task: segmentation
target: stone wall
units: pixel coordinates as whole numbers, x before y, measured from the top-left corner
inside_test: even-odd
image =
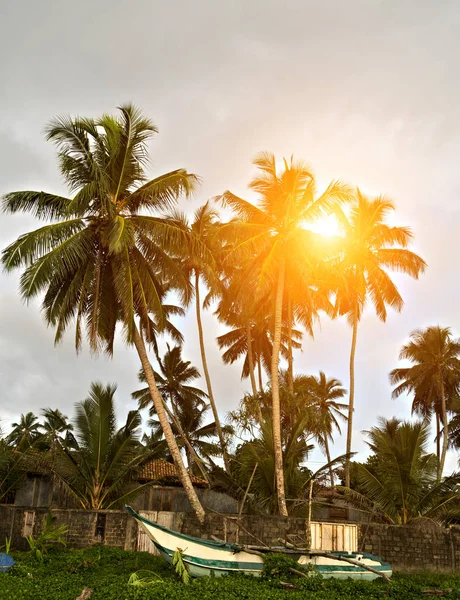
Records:
[[[90,511],[74,509],[52,509],[52,513],[56,518],[56,524],[69,527],[66,539],[68,546],[80,548],[87,547],[97,543],[102,543],[109,546],[130,549],[135,547],[135,534],[133,539],[132,527],[136,525],[126,512],[117,510],[95,511]],[[28,547],[24,535],[38,536],[42,530],[44,521],[48,513],[47,509],[34,507],[30,508],[0,505],[0,545],[6,537],[12,536],[13,548],[25,551]],[[104,517],[103,533],[97,530],[98,520],[98,515]]]
[[[380,556],[391,564],[396,571],[460,571],[460,526],[444,529],[434,525],[427,527],[426,522],[405,527],[377,524],[368,525],[359,524],[358,546],[360,551],[366,551]],[[279,545],[279,539],[305,540],[305,518],[285,518],[273,516],[243,515],[237,527],[234,515],[207,514],[205,525],[201,526],[193,515],[186,513],[174,513],[181,518],[175,519],[181,532],[199,537],[215,537],[241,543]],[[71,509],[53,509],[57,522],[68,526],[67,542],[69,546],[84,547],[99,543],[126,549],[136,549],[137,539],[137,523],[123,511],[90,511]],[[28,549],[24,534],[39,535],[48,510],[42,509],[0,505],[0,545],[8,535],[13,537],[13,549]]]
[[[381,556],[392,565],[395,570],[404,571],[419,571],[423,570],[444,571],[455,571],[460,572],[460,526],[444,529],[434,525],[430,527],[427,523],[420,522],[420,524],[409,525],[404,527],[400,526],[376,524],[367,526],[360,525],[360,549]]]

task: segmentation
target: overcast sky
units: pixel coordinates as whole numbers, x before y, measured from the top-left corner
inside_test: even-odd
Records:
[[[179,166],[199,174],[204,181],[195,199],[182,208],[189,211],[225,189],[250,197],[246,187],[253,174],[251,160],[260,149],[308,160],[322,183],[338,177],[369,192],[387,194],[397,203],[396,223],[412,226],[416,237],[414,248],[429,263],[429,269],[419,282],[397,277],[406,304],[401,314],[391,314],[384,325],[370,311],[364,315],[358,334],[355,434],[355,449],[366,450],[361,431],[374,425],[378,416],[410,417],[410,399],[391,400],[387,373],[398,364],[398,351],[413,329],[430,325],[449,325],[457,335],[460,331],[459,284],[460,83],[460,5],[457,1],[353,0],[230,1],[82,0],[73,3],[67,0],[15,1],[0,4],[0,194],[17,189],[33,189],[64,193],[52,145],[43,140],[44,125],[57,114],[97,116],[131,100],[153,119],[160,132],[151,145],[151,176]],[[53,334],[41,319],[38,302],[25,307],[18,295],[18,274],[0,274],[0,419],[7,426],[23,412],[56,406],[70,416],[75,402],[84,398],[92,380],[118,382],[117,405],[121,416],[135,405],[129,395],[137,386],[138,359],[134,351],[117,344],[113,360],[91,358],[85,351],[77,358],[72,346],[72,334],[60,347],[53,347]],[[307,340],[295,358],[295,371],[313,373],[320,369],[348,384],[349,328],[345,322],[324,320],[313,341]],[[205,315],[206,343],[218,406],[222,414],[234,408],[249,384],[239,380],[240,365],[224,368],[214,338],[221,330],[212,315]],[[0,248],[36,225],[29,216],[0,216]],[[185,337],[184,356],[201,368],[195,322],[192,313],[179,323]],[[344,440],[336,439],[335,453],[343,452]],[[323,458],[319,453],[312,454],[312,468]],[[455,467],[457,457],[450,455],[449,468]]]

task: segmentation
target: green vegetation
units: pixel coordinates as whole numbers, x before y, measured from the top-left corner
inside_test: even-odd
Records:
[[[41,563],[37,561],[27,553],[14,554],[18,564],[5,574],[0,574],[0,598],[11,600],[75,600],[85,587],[93,589],[91,600],[224,600],[232,599],[263,600],[298,600],[307,598],[311,600],[350,600],[391,598],[395,600],[420,600],[423,589],[455,589],[447,596],[452,600],[460,599],[460,575],[439,575],[431,574],[404,576],[396,575],[388,586],[385,582],[360,582],[333,580],[324,580],[317,576],[302,578],[290,575],[287,566],[275,561],[271,569],[274,573],[266,574],[263,580],[242,576],[219,578],[205,578],[193,580],[187,585],[181,582],[179,575],[160,558],[144,553],[128,552],[116,549],[95,547],[85,550],[51,550]],[[297,590],[282,589],[280,581],[293,583]]]
[[[66,547],[65,535],[67,534],[68,530],[67,525],[56,525],[56,518],[49,512],[44,520],[42,532],[35,538],[31,535],[27,536],[26,539],[30,549],[31,554],[39,561],[43,561],[45,556],[51,548],[53,548],[58,544]]]
[[[356,478],[352,489],[344,489],[345,495],[359,504],[381,520],[394,524],[406,524],[413,519],[421,517],[441,522],[460,519],[460,507],[458,487],[460,483],[460,477],[457,473],[438,482],[437,473],[438,457],[426,451],[429,434],[428,424],[424,422],[414,423],[402,422],[396,419],[389,420],[381,419],[379,425],[366,432],[369,446],[373,452],[367,464],[356,463],[353,470]]]

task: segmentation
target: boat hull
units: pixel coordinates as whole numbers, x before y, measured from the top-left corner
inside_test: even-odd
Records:
[[[175,552],[179,549],[184,563],[193,577],[210,576],[217,577],[234,573],[243,573],[255,576],[261,576],[264,565],[263,556],[246,552],[231,544],[196,538],[169,530],[139,515],[131,508],[127,507],[128,512],[135,518],[163,557],[171,564]],[[342,555],[372,567],[379,572],[388,576],[392,574],[390,565],[381,562],[379,558],[372,555],[342,552],[335,552],[329,556],[301,555],[294,555],[300,565],[307,566],[312,565],[314,571],[320,573],[323,577],[331,578],[371,580],[380,576],[363,568],[340,561],[336,557]]]

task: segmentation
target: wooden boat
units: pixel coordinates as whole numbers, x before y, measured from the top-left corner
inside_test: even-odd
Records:
[[[235,544],[198,538],[170,530],[141,516],[130,507],[126,506],[128,513],[135,518],[163,557],[170,563],[176,550],[180,549],[183,561],[192,576],[196,577],[213,575],[220,576],[232,573],[244,573],[260,576],[264,566],[263,549],[253,553]],[[269,549],[273,551],[287,552],[301,565],[305,566],[312,565],[315,572],[319,573],[324,577],[347,578],[369,580],[382,576],[390,577],[392,573],[391,566],[373,555],[365,553],[342,552],[314,553],[304,554],[282,547]]]

